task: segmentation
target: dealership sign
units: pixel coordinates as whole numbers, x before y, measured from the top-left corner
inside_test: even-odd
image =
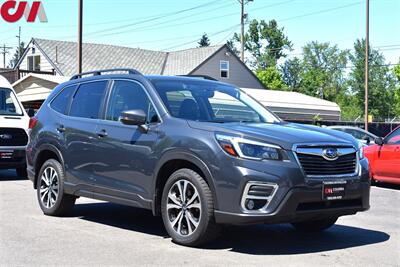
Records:
[[[24,1],[8,0],[0,4],[1,18],[7,22],[12,23],[17,22],[24,17],[27,22],[35,22],[37,17],[40,22],[48,22],[47,17],[43,5],[40,1],[34,1],[30,4],[28,1]]]

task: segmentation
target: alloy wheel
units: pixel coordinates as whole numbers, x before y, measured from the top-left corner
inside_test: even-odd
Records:
[[[47,167],[43,172],[43,173],[40,179],[41,179],[40,186],[40,199],[42,204],[48,209],[52,208],[55,204],[57,200],[59,193],[59,179],[58,175],[56,171],[53,167]]]
[[[199,225],[201,218],[201,200],[197,190],[195,186],[190,182],[186,180],[180,180],[173,184],[168,193],[167,207],[167,212],[170,225],[175,232],[182,236],[190,236],[195,232]]]

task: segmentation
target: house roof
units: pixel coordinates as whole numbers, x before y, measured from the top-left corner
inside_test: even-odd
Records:
[[[184,75],[188,74],[203,62],[216,53],[224,45],[190,49],[172,52],[163,52],[118,46],[99,44],[84,43],[82,48],[83,58],[83,71],[102,69],[117,68],[134,68],[139,70],[144,74]],[[77,43],[73,42],[33,38],[32,40],[38,49],[44,54],[60,75],[71,76],[76,73],[76,59]]]
[[[222,45],[218,46],[213,46],[198,48],[189,49],[180,51],[172,52],[168,53],[164,72],[161,74],[166,75],[185,75],[189,74],[197,67],[221,49],[224,46]]]

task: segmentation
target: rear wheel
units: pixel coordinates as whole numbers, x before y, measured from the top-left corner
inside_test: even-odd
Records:
[[[210,188],[201,176],[192,170],[188,169],[181,169],[172,174],[168,180],[163,191],[162,202],[162,216],[166,229],[173,241],[179,244],[189,246],[198,246],[206,243],[217,237],[219,232],[219,226],[215,224],[214,215],[214,207],[212,194]]]
[[[305,221],[304,222],[292,223],[292,226],[297,230],[305,232],[320,232],[325,230],[331,227],[335,224],[338,219],[338,217],[331,217],[333,218],[328,218],[319,220]]]
[[[37,197],[41,208],[44,214],[52,216],[63,216],[68,214],[72,209],[75,203],[76,197],[64,193],[64,173],[62,165],[58,161],[51,159],[44,163],[39,173],[39,176],[37,182]]]
[[[25,165],[24,167],[20,167],[16,169],[16,173],[18,177],[22,178],[26,178],[27,176],[27,170]]]

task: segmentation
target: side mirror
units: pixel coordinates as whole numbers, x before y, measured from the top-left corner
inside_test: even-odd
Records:
[[[378,146],[383,146],[384,142],[383,138],[376,138],[375,140],[375,144],[380,145]]]
[[[364,136],[364,140],[365,140],[367,145],[370,145],[371,141],[370,137],[366,136],[365,138]]]
[[[28,117],[29,116],[31,118],[35,116],[35,112],[34,109],[30,108],[27,110]]]
[[[142,110],[128,110],[130,111],[125,111],[121,113],[120,120],[121,122],[126,125],[132,125],[141,126],[145,124],[146,124],[146,120],[147,120],[145,112]]]

